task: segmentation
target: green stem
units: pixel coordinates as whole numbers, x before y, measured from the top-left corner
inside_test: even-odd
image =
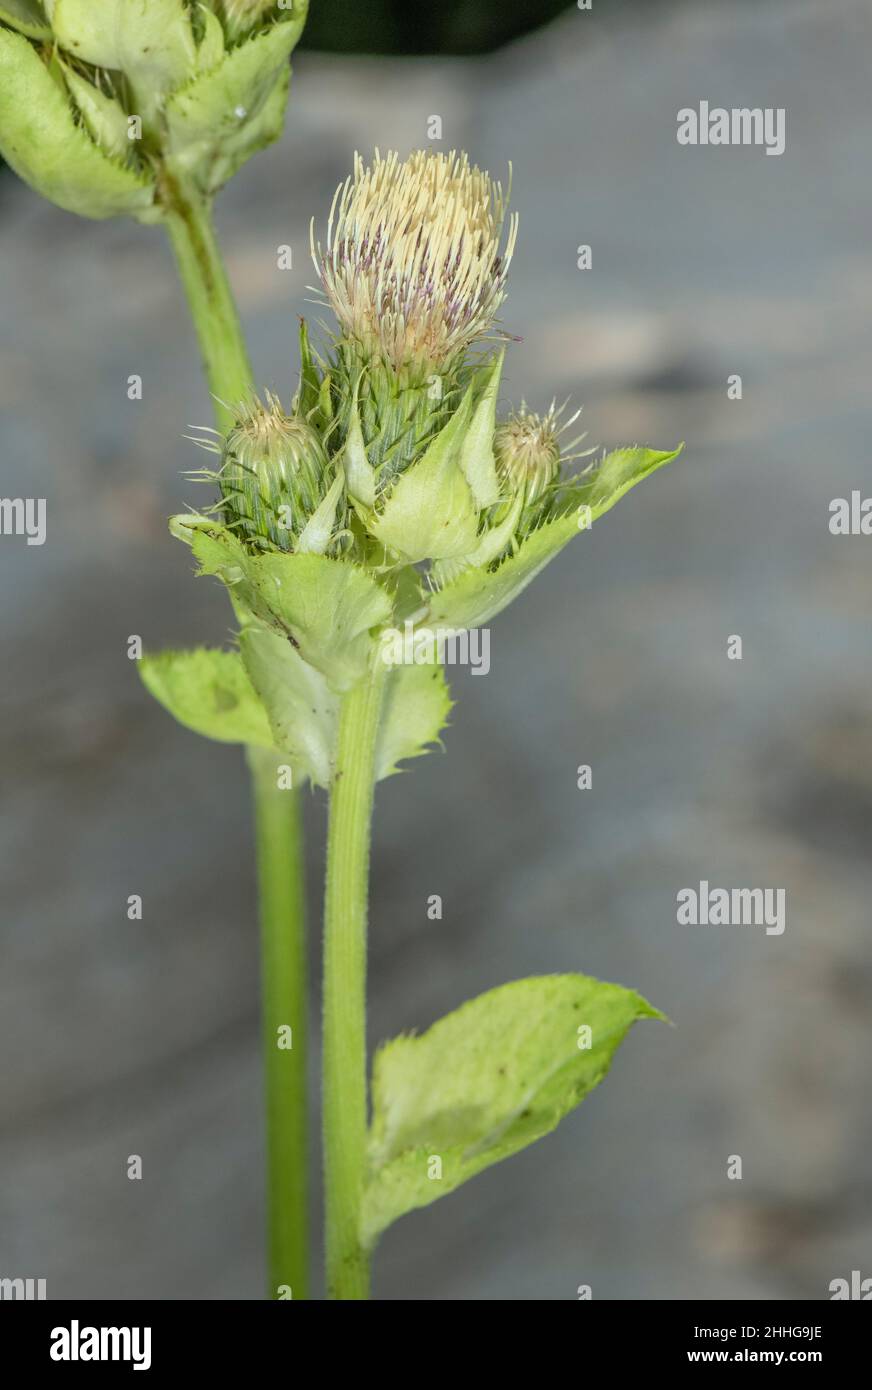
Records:
[[[258,750],[249,749],[256,812],[263,967],[263,1010],[266,1064],[269,1276],[270,1297],[277,1298],[279,1285],[290,1286],[295,1299],[307,1297],[307,1188],[305,1167],[307,1124],[305,1072],[306,1019],[304,962],[305,958],[302,829],[298,792],[276,790],[274,757],[267,772]],[[239,319],[213,226],[210,203],[166,173],[163,180],[165,221],[199,343],[219,430],[233,424],[233,406],[253,391],[253,377]],[[293,1027],[293,1049],[283,1053],[276,1046],[276,1028],[285,1022]]]
[[[262,953],[263,1036],[268,1147],[269,1239],[270,1296],[300,1299],[307,1298],[307,1172],[306,1109],[306,951],[303,931],[287,931],[288,917],[300,924],[303,916],[303,887],[300,873],[288,854],[288,801],[296,808],[295,792],[278,786],[276,754],[266,749],[248,749],[254,789]]]
[[[330,800],[325,909],[323,1020],[323,1106],[328,1296],[344,1300],[367,1299],[369,1291],[369,1260],[359,1241],[360,1203],[366,1160],[367,1097],[366,1068],[366,934],[370,836],[376,743],[386,668],[379,663],[370,676],[342,698],[336,765]]]
[[[168,175],[164,175],[163,188],[166,207],[165,221],[197,336],[207,381],[214,398],[215,413],[219,429],[225,429],[234,423],[233,407],[253,390],[253,376],[237,311],[212,222],[210,203]]]

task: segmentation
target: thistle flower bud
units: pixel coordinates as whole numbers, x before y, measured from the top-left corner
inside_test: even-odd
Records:
[[[240,407],[236,424],[214,448],[220,455],[221,465],[215,474],[206,474],[217,481],[222,498],[216,509],[238,536],[256,550],[313,551],[324,553],[334,536],[337,509],[343,489],[343,480],[329,464],[319,434],[300,416],[287,416],[275,396],[267,394],[264,404],[256,399]]]
[[[522,406],[521,410],[497,427],[494,436],[494,453],[498,475],[512,495],[524,490],[526,505],[532,505],[542,497],[548,487],[559,475],[561,459],[556,413],[553,405],[544,417],[528,411]]]
[[[326,250],[312,242],[312,255],[327,298],[345,336],[355,342],[369,361],[382,361],[398,372],[407,370],[424,378],[441,372],[490,328],[505,296],[505,283],[516,234],[516,218],[511,218],[505,247],[501,248],[506,202],[501,186],[462,155],[415,152],[404,162],[393,152],[383,159],[377,150],[371,166],[356,155],[353,175],[337,191],[329,219]]]

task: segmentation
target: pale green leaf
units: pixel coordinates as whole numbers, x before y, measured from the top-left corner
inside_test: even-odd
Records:
[[[631,488],[677,456],[683,446],[671,451],[658,451],[645,448],[622,449],[608,455],[597,469],[565,495],[564,511],[560,518],[541,526],[521,544],[516,554],[503,561],[496,570],[468,569],[436,591],[430,600],[428,622],[451,627],[476,627],[488,621],[514,600],[571,539],[608,511]]]
[[[135,112],[147,123],[153,120],[165,93],[182,83],[196,68],[197,53],[189,11],[182,0],[71,0],[54,0],[52,23],[55,36],[61,47],[77,58],[99,67],[123,72],[132,86]]]
[[[310,778],[313,784],[328,788],[332,780],[338,722],[339,699],[330,689],[324,676],[302,658],[286,638],[258,624],[251,624],[244,628],[239,638],[242,657],[252,685],[260,698],[269,720],[273,744],[287,754],[294,767]]]
[[[285,636],[306,661],[325,675],[335,692],[347,690],[365,674],[374,643],[370,630],[381,626],[391,617],[391,598],[370,574],[350,563],[322,555],[273,553],[251,556],[229,530],[209,518],[191,514],[171,518],[170,531],[190,544],[204,574],[216,574],[228,587],[238,616],[243,623],[251,616]]]
[[[147,219],[153,204],[153,182],[99,149],[83,127],[77,125],[70,102],[27,39],[7,29],[0,29],[0,154],[19,176],[39,193],[66,210],[95,220],[125,213]]]
[[[215,192],[252,155],[281,134],[290,70],[287,60],[302,31],[304,17],[294,15],[231,49],[217,66],[201,74],[175,92],[166,103],[167,155],[173,168],[194,178],[205,192]]]
[[[394,486],[381,512],[368,524],[372,534],[389,549],[410,563],[467,554],[475,548],[478,526],[478,513],[470,488],[459,465],[461,449],[472,411],[471,387],[451,418],[431,443],[420,460],[404,472]]]
[[[375,504],[375,472],[368,459],[359,416],[358,398],[359,376],[354,385],[347,434],[342,459],[349,496],[358,502],[365,508],[371,510]]]
[[[0,0],[0,21],[5,22],[32,39],[51,39],[51,27],[39,0]]]
[[[202,73],[216,68],[224,57],[225,49],[223,28],[220,20],[216,14],[204,6],[200,6],[200,22],[202,26],[202,32],[197,49],[197,70]]]
[[[369,631],[385,623],[391,615],[390,598],[367,572],[346,562],[315,554],[267,554],[246,560],[245,573],[255,591],[307,662],[322,672],[334,690],[342,693],[364,677],[374,642]]]
[[[493,363],[487,368],[484,389],[475,407],[470,424],[461,445],[459,463],[479,509],[483,509],[496,503],[500,497],[500,487],[497,475],[493,446],[493,441],[496,419],[496,408],[505,350],[503,349],[497,355]]]
[[[64,80],[74,102],[79,110],[92,137],[102,150],[124,163],[129,159],[131,152],[131,143],[128,137],[128,118],[120,103],[75,71],[67,63],[61,63]]]
[[[373,1083],[373,1117],[368,1149],[369,1171],[363,1198],[361,1242],[369,1248],[384,1229],[404,1213],[435,1201],[484,1169],[549,1133],[605,1077],[615,1052],[636,1020],[664,1017],[634,991],[576,974],[536,977],[507,984],[466,1003],[418,1037],[400,1037],[383,1046],[375,1056]],[[432,1159],[441,1159],[441,1177],[432,1176]]]
[[[397,765],[402,760],[422,755],[438,742],[452,706],[450,692],[441,666],[437,664],[406,664],[396,666],[388,676],[376,748],[376,779],[381,780],[400,770]]]
[[[250,681],[238,652],[200,648],[188,651],[166,651],[153,655],[144,655],[138,663],[140,677],[148,690],[180,723],[202,735],[219,741],[241,743],[271,748],[276,745],[265,711]]]

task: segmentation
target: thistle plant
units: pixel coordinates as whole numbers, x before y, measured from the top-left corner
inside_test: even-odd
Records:
[[[306,21],[307,0],[0,0],[0,155],[35,190],[64,210],[93,219],[126,216],[167,229],[197,335],[219,427],[245,426],[225,404],[249,397],[253,383],[248,354],[212,222],[213,197],[242,164],[281,133],[290,79],[289,57]],[[244,737],[253,778],[264,969],[264,1033],[274,1039],[277,1023],[293,1019],[294,1046],[276,1067],[274,1052],[266,1052],[269,1176],[270,1286],[292,1286],[296,1297],[306,1297],[306,1179],[305,1010],[301,824],[296,793],[276,793],[273,764],[263,764],[259,723]],[[248,496],[240,478],[247,465],[240,435],[236,473],[228,466],[224,488]],[[246,423],[256,433],[259,421],[252,417]]]
[[[190,546],[200,574],[215,576],[228,589],[238,634],[232,649],[156,654],[141,665],[148,689],[182,722],[211,737],[253,745],[278,786],[284,776],[327,790],[330,804],[325,897],[323,1007],[323,1112],[328,1293],[343,1300],[368,1297],[370,1257],[379,1236],[390,1224],[549,1132],[602,1078],[634,1021],[662,1016],[636,992],[574,973],[514,981],[467,1002],[422,1034],[389,1041],[375,1053],[370,1109],[367,1086],[365,973],[370,827],[375,783],[438,744],[452,705],[436,644],[425,661],[387,661],[384,636],[401,627],[416,635],[476,628],[494,619],[574,537],[585,532],[631,488],[675,457],[679,449],[623,448],[584,464],[560,411],[501,413],[500,381],[508,339],[498,322],[517,228],[500,187],[463,156],[415,153],[406,161],[376,153],[337,193],[323,243],[313,231],[312,250],[322,296],[337,325],[315,349],[302,325],[299,387],[287,410],[274,398],[242,398],[224,435],[204,442],[216,462],[200,474],[211,494],[202,509],[173,517],[171,532]]]

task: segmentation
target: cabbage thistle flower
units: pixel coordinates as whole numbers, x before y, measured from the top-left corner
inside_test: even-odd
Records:
[[[67,210],[93,219],[125,214],[144,222],[160,221],[175,204],[180,183],[201,197],[211,197],[250,156],[280,135],[289,84],[288,58],[303,28],[308,0],[229,0],[193,4],[183,0],[0,0],[0,155],[39,193]]]
[[[517,232],[517,218],[506,219],[507,200],[501,186],[461,154],[413,153],[407,161],[377,152],[369,166],[357,155],[352,176],[336,191],[323,248],[312,229],[312,253],[324,299],[339,323],[331,360],[332,405],[343,426],[361,438],[382,485],[405,469],[446,418],[451,404],[468,382],[471,369],[469,350],[491,333],[506,292],[506,281]],[[361,471],[364,502],[371,490]]]
[[[397,375],[405,371],[426,379],[455,365],[474,340],[488,332],[505,297],[507,276],[517,232],[517,218],[511,218],[505,248],[501,248],[506,203],[501,186],[461,155],[415,152],[403,163],[394,152],[383,159],[377,151],[370,167],[357,155],[353,175],[337,190],[330,216],[325,250],[313,240],[313,255],[328,302],[339,323],[342,337],[356,345],[364,362],[384,361]]]

